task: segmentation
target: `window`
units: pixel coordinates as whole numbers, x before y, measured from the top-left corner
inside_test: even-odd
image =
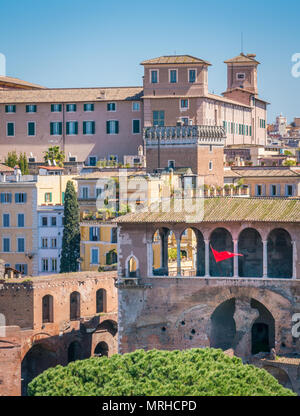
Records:
[[[21,273],[25,275],[27,275],[27,264],[15,264],[15,269],[19,271]]]
[[[78,133],[78,122],[76,121],[70,121],[66,122],[66,134],[69,135],[77,135]]]
[[[189,122],[189,118],[187,117],[182,117],[181,120],[184,126],[188,126]]]
[[[77,292],[72,292],[70,296],[70,320],[76,320],[80,318],[80,294]]]
[[[57,248],[57,239],[55,238],[51,238],[51,248]]]
[[[33,163],[36,162],[36,158],[34,157],[29,157],[28,160],[29,163]]]
[[[187,99],[181,99],[180,102],[180,108],[183,109],[187,109],[189,106],[189,100]]]
[[[15,203],[26,203],[27,201],[27,194],[25,193],[16,193],[15,196]]]
[[[194,83],[196,80],[196,70],[194,69],[189,69],[188,74],[189,72],[189,81],[190,83]]]
[[[85,103],[84,106],[84,110],[85,112],[89,112],[94,111],[94,104],[92,103]]]
[[[174,169],[175,167],[175,161],[173,160],[169,160],[168,163],[168,168],[170,168]]]
[[[89,159],[89,166],[96,166],[97,162],[97,157],[95,156],[90,156]]]
[[[165,112],[163,111],[153,111],[153,126],[164,126],[165,122]]]
[[[90,227],[89,232],[90,237],[90,241],[100,241],[100,228],[98,227]]]
[[[66,111],[69,112],[76,112],[76,104],[67,104],[66,107]]]
[[[102,188],[96,188],[96,197],[100,196],[102,194],[103,190]]]
[[[111,230],[111,243],[117,243],[117,228],[115,227],[114,226]]]
[[[96,293],[96,313],[100,313],[107,312],[106,305],[106,290],[104,289],[98,289]]]
[[[2,220],[3,224],[3,227],[10,227],[10,214],[3,214]]]
[[[158,83],[158,71],[156,70],[151,70],[150,72],[151,76],[150,74],[151,78],[151,83],[154,84]]]
[[[24,219],[25,217],[23,213],[19,213],[21,214],[17,214],[17,221],[18,227],[24,227],[25,225],[25,219]]]
[[[270,195],[272,196],[276,196],[277,194],[277,186],[275,185],[270,185]]]
[[[10,252],[10,239],[8,238],[3,238],[2,243],[2,248],[3,252]]]
[[[113,120],[111,120],[106,122],[106,133],[109,134],[118,134],[119,132],[119,121]]]
[[[42,226],[47,226],[48,224],[48,218],[46,217],[42,217]]]
[[[69,156],[69,162],[76,162],[77,160],[77,156]]]
[[[107,103],[107,111],[116,111],[116,103],[112,102],[113,103]]]
[[[292,196],[293,196],[293,185],[285,185],[285,195],[289,197]]]
[[[209,169],[210,171],[213,170],[213,162],[211,161],[209,161]]]
[[[98,264],[99,262],[99,249],[97,248],[92,248],[91,251],[91,264]]]
[[[35,122],[28,122],[27,125],[27,132],[28,136],[35,136]]]
[[[61,135],[62,133],[62,122],[50,122],[50,135]]]
[[[62,104],[51,104],[51,112],[61,112],[62,110]]]
[[[45,193],[45,202],[52,202],[52,193]]]
[[[35,105],[26,105],[26,113],[36,113],[37,111],[37,106]]]
[[[169,82],[172,83],[177,83],[177,70],[169,70]]]
[[[262,185],[256,185],[255,191],[255,195],[258,196],[262,196],[263,194],[263,190]]]
[[[237,73],[236,75],[236,79],[239,80],[244,80],[245,78],[245,73]]]
[[[11,203],[12,201],[12,194],[10,193],[2,192],[0,195],[1,204],[2,203]]]
[[[81,187],[81,197],[84,199],[88,199],[89,195],[89,188],[87,187]]]
[[[7,125],[7,136],[10,137],[15,135],[15,123],[13,122],[8,122]]]
[[[53,322],[53,298],[51,295],[47,295],[42,298],[42,322],[44,323]]]
[[[48,271],[49,267],[49,265],[48,258],[43,258],[42,261],[42,271],[44,272]]]
[[[140,103],[138,102],[133,102],[132,105],[132,111],[140,111]]]
[[[83,121],[83,134],[86,135],[91,135],[95,134],[95,121]]]
[[[209,145],[209,152],[212,153],[213,151],[213,146],[211,145]]]
[[[41,241],[41,247],[44,248],[48,248],[48,239],[46,238],[42,238]]]
[[[132,130],[133,134],[137,134],[140,133],[140,120],[132,120]]]
[[[52,216],[51,219],[51,226],[56,226],[57,224],[57,218],[54,216]]]
[[[25,239],[23,237],[19,237],[18,239],[17,237],[17,251],[20,252],[24,252],[25,250]]]
[[[57,271],[57,258],[51,258],[51,271]]]
[[[16,105],[6,105],[5,108],[5,112],[8,113],[15,113],[16,111]]]

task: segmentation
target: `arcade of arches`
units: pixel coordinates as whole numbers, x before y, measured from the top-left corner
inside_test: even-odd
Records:
[[[187,228],[176,236],[174,231],[166,227],[162,227],[155,231],[148,253],[148,272],[150,276],[171,276],[240,277],[257,278],[261,277],[278,278],[295,278],[295,268],[293,262],[293,253],[297,248],[288,231],[282,228],[275,228],[270,232],[264,241],[259,231],[251,227],[243,229],[240,233],[237,240],[233,240],[231,233],[226,228],[218,227],[212,230],[208,239],[204,239],[202,232],[196,228]],[[243,255],[217,263],[214,258],[211,247],[218,251],[226,251],[238,253]]]

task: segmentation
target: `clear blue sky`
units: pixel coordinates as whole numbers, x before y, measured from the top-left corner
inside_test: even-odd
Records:
[[[291,121],[294,116],[300,116],[300,78],[293,78],[291,74],[291,56],[300,50],[300,0],[254,0],[250,1],[232,0],[224,1],[191,0],[185,1],[167,0],[0,0],[0,52],[7,56],[7,75],[14,76],[49,87],[122,86],[142,85],[142,67],[138,64],[145,59],[168,54],[190,54],[210,61],[213,65],[209,70],[209,90],[219,94],[226,89],[226,66],[223,61],[240,53],[241,45],[240,37],[243,31],[245,53],[255,53],[261,63],[258,74],[260,96],[270,102],[268,122],[272,122],[276,114],[282,112]]]

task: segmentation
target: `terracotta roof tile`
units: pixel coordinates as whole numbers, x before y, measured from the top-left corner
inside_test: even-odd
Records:
[[[11,84],[16,86],[20,86],[32,88],[46,88],[36,84],[34,84],[20,79],[7,76],[0,76],[0,87],[2,83],[3,84]]]
[[[169,55],[165,56],[159,56],[161,57],[154,58],[141,62],[141,65],[160,64],[200,64],[211,65],[209,62],[193,56],[189,55]]]
[[[241,54],[233,58],[229,59],[223,62],[226,63],[254,63],[259,64],[259,62],[258,61],[254,59],[256,55],[254,54],[250,54],[244,55],[242,52]]]
[[[0,172],[14,172],[14,169],[10,167],[3,164],[0,164]]]

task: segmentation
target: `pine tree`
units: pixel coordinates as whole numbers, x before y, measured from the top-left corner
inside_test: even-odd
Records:
[[[64,227],[62,245],[61,259],[60,266],[60,273],[74,272],[78,271],[78,260],[80,256],[80,229],[79,222],[80,218],[79,213],[79,206],[75,189],[72,181],[68,181],[66,186],[64,208]]]
[[[23,156],[24,162],[24,170],[23,174],[26,175],[30,174],[29,173],[29,171],[28,160],[26,155],[24,152]]]

